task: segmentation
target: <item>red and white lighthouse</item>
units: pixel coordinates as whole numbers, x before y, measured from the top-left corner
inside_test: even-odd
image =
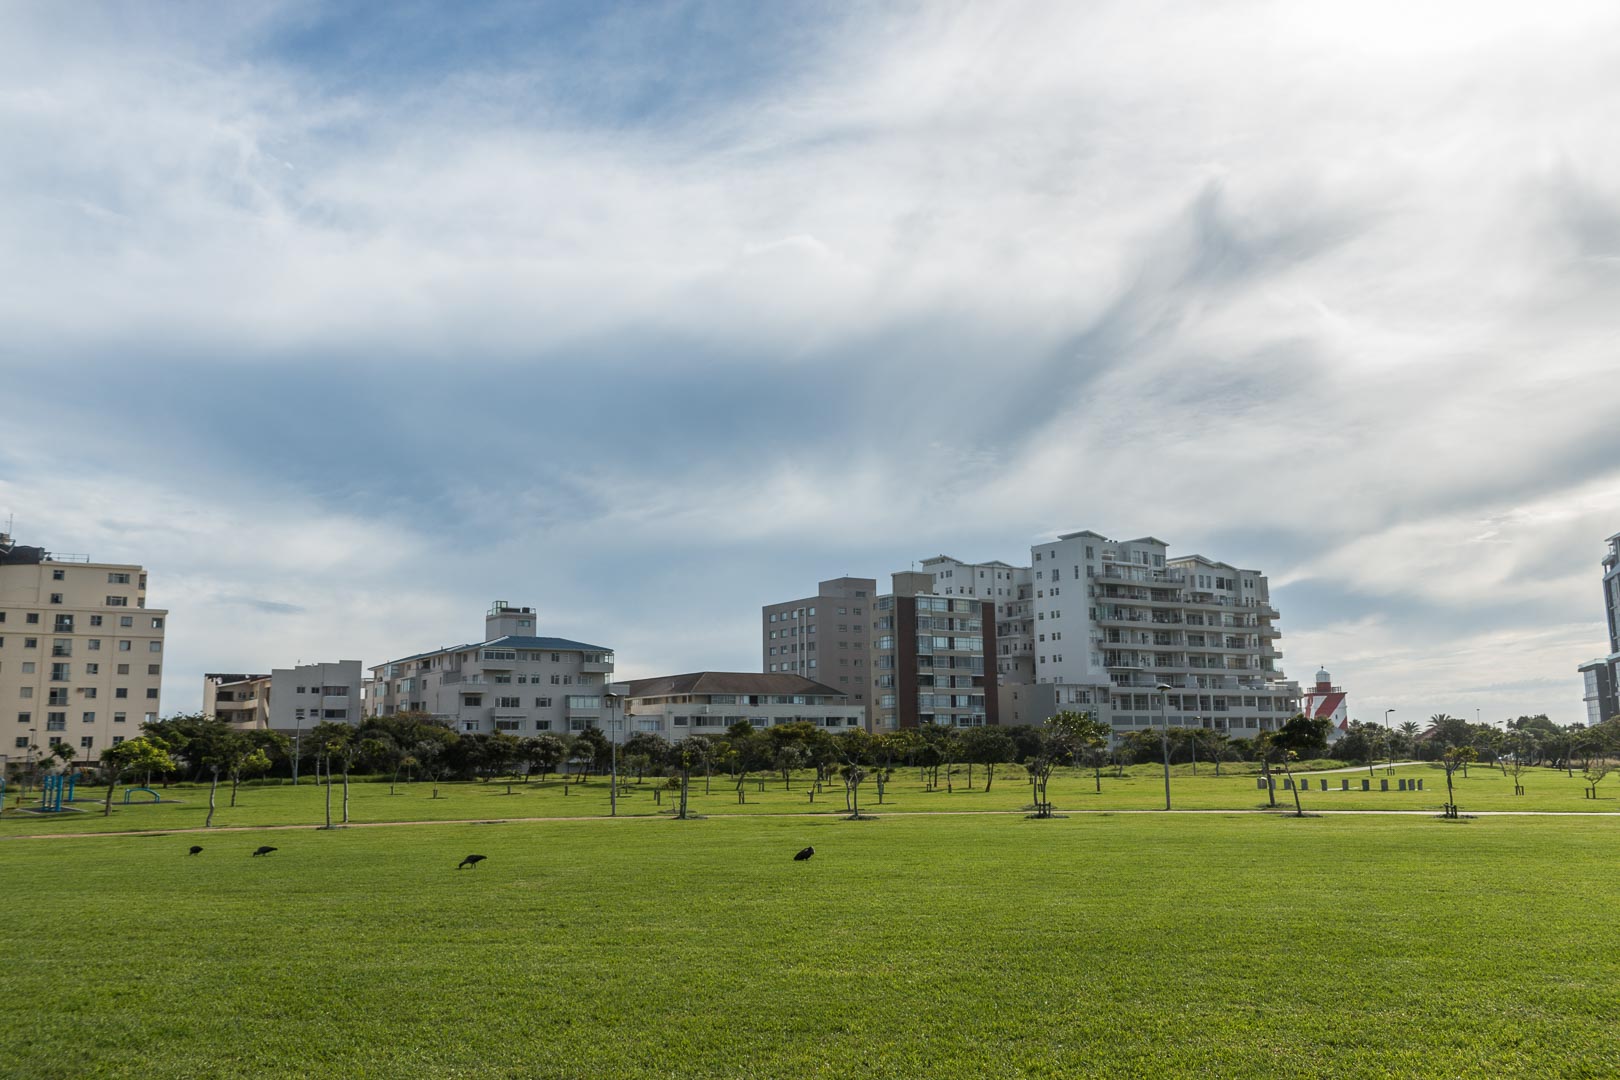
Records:
[[[1302,694],[1302,710],[1307,717],[1330,719],[1335,729],[1334,738],[1346,733],[1348,724],[1348,715],[1346,705],[1346,694],[1342,687],[1334,686],[1327,670],[1321,669],[1316,674],[1316,685]]]

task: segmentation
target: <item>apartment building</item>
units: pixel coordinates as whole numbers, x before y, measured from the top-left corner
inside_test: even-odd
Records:
[[[627,713],[623,732],[609,732],[616,738],[635,732],[653,732],[675,741],[693,734],[722,734],[735,723],[746,722],[758,728],[798,722],[809,723],[835,733],[866,726],[865,707],[854,704],[849,693],[794,674],[719,672],[702,672],[629,681],[624,686]]]
[[[891,575],[891,591],[876,598],[872,606],[871,635],[872,704],[869,710],[872,730],[878,733],[930,724],[964,727],[1000,724],[997,672],[985,659],[996,652],[995,603],[975,595],[943,595],[933,573],[906,570]]]
[[[271,729],[290,734],[323,722],[358,723],[362,715],[361,687],[364,682],[362,664],[358,659],[298,665],[292,668],[274,669],[268,674],[205,674],[203,711],[245,730]]]
[[[1588,727],[1620,714],[1620,533],[1607,539],[1608,549],[1602,560],[1603,577],[1602,582],[1604,603],[1610,650],[1608,655],[1589,661],[1578,668],[1583,677]]]
[[[15,543],[12,537],[0,532],[0,754],[16,761],[63,742],[75,748],[78,761],[96,761],[103,749],[139,735],[141,724],[159,717],[167,610],[147,608],[148,573],[139,565],[95,562],[89,556],[61,554]]]
[[[869,705],[870,660],[867,627],[873,598],[877,595],[877,579],[845,576],[820,582],[815,596],[764,606],[761,613],[762,672],[770,674],[794,674],[835,688],[863,708]]]
[[[1026,647],[1033,660],[1033,681],[1005,691],[1010,722],[1038,723],[1057,708],[1090,711],[1122,732],[1162,724],[1209,727],[1245,739],[1280,726],[1300,709],[1300,688],[1278,668],[1278,612],[1271,606],[1266,576],[1200,555],[1170,557],[1166,543],[1152,536],[1117,542],[1092,531],[1080,531],[1032,546],[1028,593],[1002,609],[1003,623],[1011,625],[1003,656],[1012,662]]]
[[[403,711],[424,711],[467,733],[503,732],[519,736],[548,732],[576,732],[594,726],[606,731],[614,702],[609,697],[615,655],[607,648],[561,638],[535,636],[535,610],[496,600],[487,613],[483,640],[419,653],[372,667],[372,693],[366,704],[369,715],[387,715]]]

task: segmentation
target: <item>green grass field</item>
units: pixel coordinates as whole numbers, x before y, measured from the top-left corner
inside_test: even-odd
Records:
[[[1612,1022],[1620,1011],[1619,822],[1603,818],[1506,818],[1182,816],[1128,815],[1033,821],[1015,815],[892,817],[864,822],[779,815],[680,822],[650,819],[0,841],[0,875],[9,901],[0,931],[0,1075],[24,1077],[527,1077],[1614,1076],[1620,1069]],[[471,851],[491,856],[477,871],[453,869]],[[818,850],[808,864],[790,858],[806,842]],[[248,857],[259,842],[281,849],[264,859]]]
[[[569,787],[555,779],[508,787],[504,782],[438,784],[440,799],[431,798],[431,784],[401,784],[392,796],[387,783],[350,783],[352,822],[489,820],[531,817],[590,817],[608,812],[608,784],[600,778]],[[113,815],[103,818],[99,806],[87,800],[73,804],[86,812],[41,818],[17,810],[14,786],[0,821],[0,837],[40,833],[200,828],[207,816],[207,787],[179,783],[160,792],[174,803],[124,805],[116,794]],[[1620,811],[1620,779],[1600,785],[1598,800],[1586,799],[1582,778],[1540,768],[1522,778],[1528,794],[1515,797],[1511,780],[1496,769],[1475,765],[1466,779],[1457,776],[1458,800],[1464,811]],[[1302,801],[1307,810],[1405,810],[1438,812],[1445,800],[1444,772],[1436,765],[1409,765],[1391,774],[1377,768],[1370,793],[1359,791],[1367,770],[1316,775]],[[991,790],[986,793],[982,768],[975,771],[972,789],[967,789],[965,768],[954,778],[954,792],[927,789],[915,770],[898,769],[880,808],[874,783],[862,785],[862,810],[893,812],[992,811],[1018,813],[1032,801],[1022,768],[1002,765]],[[747,802],[740,805],[730,778],[715,776],[706,795],[701,777],[692,784],[691,808],[702,815],[840,813],[845,809],[842,788],[836,784],[809,800],[810,773],[798,774],[787,789],[779,776],[746,783]],[[1163,806],[1162,771],[1149,763],[1131,766],[1120,779],[1105,773],[1099,794],[1091,774],[1061,770],[1051,783],[1050,795],[1061,810],[1153,810]],[[324,789],[306,780],[296,788],[284,782],[243,785],[236,808],[228,806],[228,789],[221,788],[214,826],[314,825],[324,821]],[[1206,764],[1195,777],[1186,765],[1173,769],[1173,804],[1186,809],[1254,809],[1267,804],[1249,765],[1227,765],[1218,779]],[[651,778],[645,784],[626,783],[618,812],[626,817],[670,814],[675,801],[671,791],[656,805]],[[1380,791],[1378,781],[1424,778],[1423,792]],[[1282,790],[1279,776],[1278,804],[1292,809],[1292,795]],[[99,799],[105,789],[85,788],[78,793],[86,800]],[[333,820],[341,817],[339,787],[333,793]],[[1339,791],[1341,779],[1348,779],[1352,791]],[[1320,791],[1321,779],[1327,779],[1330,791]]]

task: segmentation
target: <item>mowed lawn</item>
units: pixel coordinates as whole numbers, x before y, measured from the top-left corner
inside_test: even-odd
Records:
[[[608,813],[608,783],[602,778],[566,785],[555,777],[530,783],[440,783],[436,800],[428,783],[399,784],[391,796],[388,783],[350,783],[352,822],[483,820],[530,817],[588,817]],[[14,785],[0,824],[0,838],[37,833],[199,828],[207,817],[207,785],[178,784],[158,790],[171,803],[122,805],[122,791],[115,795],[113,815],[103,818],[96,802],[105,789],[80,788],[75,806],[86,812],[43,817],[18,812]],[[1446,797],[1444,771],[1436,765],[1404,765],[1391,775],[1379,767],[1371,778],[1365,769],[1310,777],[1311,790],[1301,798],[1307,810],[1406,810],[1438,812]],[[1620,811],[1620,778],[1603,782],[1596,800],[1585,798],[1585,781],[1558,770],[1534,769],[1521,778],[1528,794],[1514,796],[1512,779],[1494,768],[1474,766],[1468,778],[1456,777],[1458,801],[1465,811]],[[961,766],[950,791],[928,788],[915,769],[897,769],[880,806],[874,782],[861,786],[862,809],[875,812],[1022,811],[1032,800],[1022,767],[1002,765],[990,791],[986,792],[982,767],[974,770],[971,788]],[[800,773],[786,786],[779,776],[751,778],[745,783],[746,803],[739,803],[733,780],[724,776],[692,782],[691,810],[702,815],[840,813],[845,805],[841,783],[833,783],[810,800],[811,773]],[[325,820],[325,789],[307,779],[299,786],[275,782],[242,786],[237,807],[230,807],[228,789],[220,788],[214,826],[315,825]],[[1105,773],[1099,793],[1092,774],[1061,769],[1050,784],[1052,801],[1067,811],[1163,808],[1162,772],[1151,764],[1137,764],[1120,776]],[[1195,776],[1185,764],[1173,768],[1173,805],[1191,809],[1255,809],[1268,803],[1247,765],[1229,765],[1218,779],[1205,764]],[[626,782],[618,813],[629,817],[672,814],[676,793],[665,790],[657,803],[652,778],[641,784]],[[1293,798],[1278,774],[1277,805],[1292,808]],[[1424,779],[1424,791],[1398,791],[1399,779]],[[341,786],[333,785],[332,819],[341,820]],[[1361,780],[1370,778],[1372,791],[1360,791]],[[1386,778],[1392,791],[1379,790]]]
[[[1452,823],[1417,817],[1076,816],[1047,822],[1008,816],[893,817],[864,822],[789,817],[635,820],[0,841],[7,918],[0,922],[0,1074],[31,1077],[531,1077],[1612,1076],[1620,1072],[1613,1022],[1620,1013],[1620,821],[1606,818],[1485,818]],[[478,870],[454,869],[472,851],[490,856]],[[264,859],[248,855],[262,841],[281,849]],[[807,864],[790,859],[806,843],[818,852]]]
[[[351,782],[350,821],[486,821],[504,818],[584,818],[608,813],[608,780],[594,777],[583,784],[567,784],[554,777],[543,782],[465,782],[434,785],[401,783],[390,796],[388,782]],[[207,817],[207,785],[177,784],[158,790],[165,803],[124,805],[122,788],[113,799],[113,816],[102,817],[98,801],[106,790],[81,786],[75,812],[46,818],[17,811],[14,786],[0,822],[0,838],[57,832],[124,832],[139,829],[197,829]],[[1382,769],[1312,774],[1302,802],[1308,810],[1410,810],[1439,812],[1445,797],[1445,771],[1431,764],[1410,764],[1390,773]],[[1464,811],[1620,811],[1620,780],[1605,780],[1595,801],[1585,797],[1585,780],[1554,769],[1535,769],[1521,777],[1527,793],[1513,796],[1513,780],[1490,766],[1475,766],[1469,777],[1455,776],[1457,798]],[[870,779],[860,790],[861,810],[915,813],[954,811],[1023,811],[1030,804],[1030,790],[1020,766],[1002,766],[988,793],[981,768],[968,787],[966,766],[954,777],[952,790],[928,788],[914,769],[897,769],[882,804]],[[750,777],[745,784],[745,803],[739,803],[731,777],[693,780],[690,805],[699,814],[843,813],[845,795],[837,781],[810,799],[813,775],[803,772],[785,786],[780,777]],[[283,781],[244,785],[232,807],[228,790],[221,786],[214,827],[319,824],[326,818],[326,789],[306,779],[298,788]],[[1157,810],[1166,804],[1162,773],[1154,765],[1136,764],[1119,776],[1106,771],[1100,793],[1092,773],[1062,769],[1051,781],[1050,795],[1061,810]],[[1171,778],[1173,805],[1184,810],[1253,810],[1268,803],[1245,764],[1227,767],[1225,776],[1216,777],[1206,763],[1195,777],[1187,766],[1175,766]],[[677,794],[664,789],[662,802],[654,801],[654,779],[625,782],[618,812],[628,817],[673,814]],[[332,786],[332,820],[342,820],[342,784]],[[1400,792],[1397,780],[1422,777],[1424,791]],[[1277,806],[1294,807],[1278,773]],[[1372,792],[1361,792],[1361,779],[1371,779]]]

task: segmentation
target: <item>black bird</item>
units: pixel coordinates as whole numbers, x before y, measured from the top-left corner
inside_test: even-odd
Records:
[[[199,845],[192,845],[189,850],[189,854],[194,856],[201,853],[204,849]]]
[[[795,854],[794,861],[808,861],[815,853],[813,847],[806,847]]]
[[[261,846],[251,854],[255,857],[263,856],[278,850],[276,847],[270,846]]]
[[[480,854],[473,854],[464,858],[457,868],[458,870],[469,866],[476,868],[476,865],[488,857]]]

